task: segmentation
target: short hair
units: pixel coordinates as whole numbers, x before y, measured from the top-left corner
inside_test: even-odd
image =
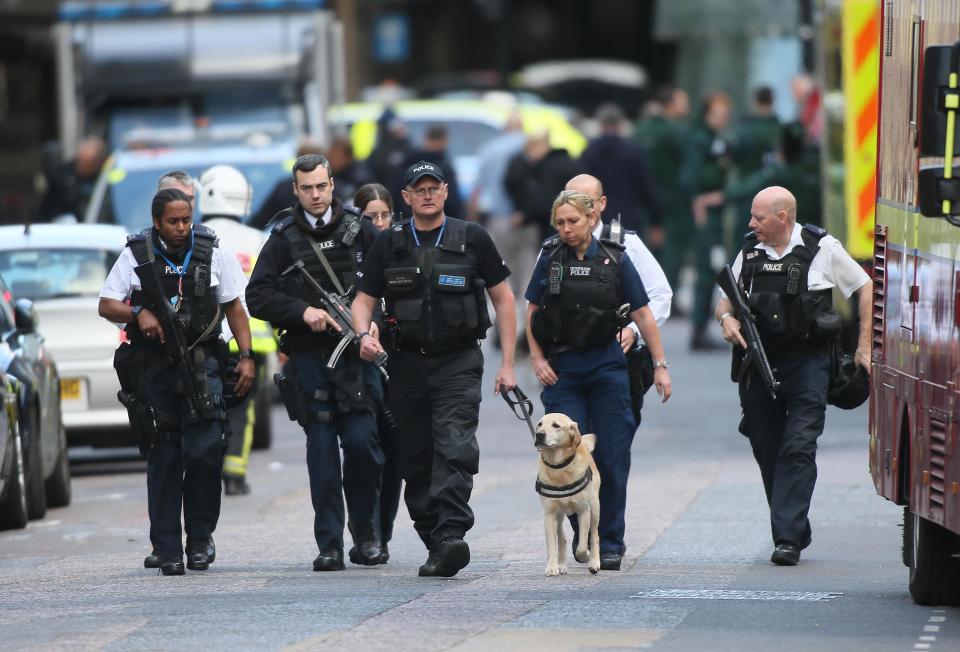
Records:
[[[665,107],[672,103],[675,94],[678,89],[675,85],[667,84],[658,88],[654,95],[654,101]]]
[[[428,126],[425,132],[424,140],[445,140],[448,136],[448,131],[446,125],[435,123]]]
[[[162,190],[176,184],[182,184],[194,188],[198,185],[193,177],[187,172],[183,170],[174,170],[164,174],[158,179],[157,190]]]
[[[356,191],[354,199],[354,206],[361,211],[365,211],[367,205],[371,202],[377,200],[385,201],[390,212],[393,213],[394,208],[391,194],[384,186],[378,183],[370,183],[362,186]]]
[[[725,93],[721,91],[708,91],[703,97],[701,111],[701,118],[705,118],[714,104],[726,104],[727,106],[731,106],[732,102],[729,96]]]
[[[774,92],[769,86],[763,85],[756,88],[753,95],[755,103],[759,105],[768,107],[774,105]]]
[[[178,189],[174,188],[165,188],[158,191],[154,196],[151,205],[151,213],[153,220],[158,221],[163,214],[167,205],[174,202],[179,201],[185,202],[192,207],[191,199],[185,193]]]
[[[323,155],[317,154],[305,154],[297,158],[292,169],[292,178],[295,185],[297,181],[297,173],[301,171],[306,172],[312,172],[318,167],[322,166],[328,173],[328,177],[333,178],[332,171],[329,161]]]
[[[617,126],[625,120],[625,115],[623,111],[617,104],[611,103],[604,103],[597,110],[596,118],[599,123],[604,126]]]
[[[558,209],[563,205],[568,204],[572,206],[585,216],[589,218],[592,214],[594,203],[593,199],[587,194],[581,191],[569,190],[563,190],[558,194],[553,203],[551,210],[550,222],[552,226],[556,227],[556,214]]]

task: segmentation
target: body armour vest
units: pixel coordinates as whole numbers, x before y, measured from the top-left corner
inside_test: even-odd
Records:
[[[808,274],[811,262],[819,249],[819,241],[827,232],[815,225],[805,225],[802,230],[803,244],[796,246],[780,260],[772,260],[763,249],[754,249],[758,242],[754,234],[749,234],[744,243],[741,278],[752,309],[757,317],[757,328],[767,352],[822,344],[828,338],[836,334],[823,324],[838,323],[832,304],[832,290],[809,291],[808,286]]]
[[[608,240],[600,240],[596,255],[589,259],[579,260],[571,248],[561,244],[559,236],[553,236],[543,243],[544,256],[548,256],[547,270],[547,283],[539,311],[534,314],[533,335],[547,351],[560,347],[570,347],[581,351],[592,346],[605,346],[614,340],[621,326],[617,311],[624,302],[620,281],[620,260],[623,253],[623,246]]]
[[[358,271],[362,258],[359,236],[361,229],[361,217],[358,210],[348,207],[342,207],[339,225],[321,241],[311,240],[311,236],[298,227],[292,214],[282,220],[273,228],[274,232],[283,234],[290,246],[291,254],[294,260],[302,261],[310,275],[328,292],[339,294],[355,285]],[[289,288],[291,296],[298,296],[313,306],[324,306],[314,289],[297,276],[290,280],[297,286]],[[316,252],[314,245],[323,253],[342,289],[338,289],[334,284]]]
[[[467,223],[461,220],[446,216],[440,242],[435,246],[417,246],[411,235],[412,222],[405,221],[392,227],[390,244],[384,268],[385,284],[384,295],[388,322],[395,322],[398,345],[423,349],[427,352],[441,352],[465,348],[484,338],[491,324],[487,311],[484,281],[478,276],[479,262],[476,251],[466,246]]]
[[[172,268],[156,249],[153,239],[153,228],[148,228],[135,235],[129,236],[127,242],[139,266],[148,263],[155,265],[159,274],[165,297],[154,297],[141,290],[135,291],[131,297],[131,304],[145,307],[158,316],[166,309],[160,302],[180,297],[177,311],[188,342],[216,340],[221,331],[219,302],[211,286],[212,260],[213,250],[218,244],[214,231],[200,224],[194,224],[192,251],[188,266],[183,275],[181,288],[179,271]],[[133,341],[139,343],[152,342],[143,337],[135,320],[128,328],[128,333]]]

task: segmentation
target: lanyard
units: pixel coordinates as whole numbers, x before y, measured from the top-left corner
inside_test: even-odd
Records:
[[[191,259],[194,242],[194,234],[191,228],[190,239],[190,247],[185,256],[182,267],[177,265],[162,252],[158,252],[170,267],[178,276],[178,293],[176,297],[169,298],[171,303],[176,310],[178,308],[183,295],[183,280],[188,268]]]
[[[445,217],[440,230],[433,247],[437,247],[442,238],[445,229],[446,223]],[[414,225],[414,220],[410,221],[411,230],[415,242],[418,248],[421,244]]]

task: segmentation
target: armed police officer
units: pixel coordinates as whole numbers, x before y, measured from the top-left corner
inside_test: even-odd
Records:
[[[593,234],[598,219],[592,198],[584,192],[564,189],[553,202],[551,220],[558,234],[546,240],[526,291],[528,334],[533,371],[544,386],[542,398],[546,412],[563,412],[584,428],[588,427],[598,436],[594,457],[602,480],[600,491],[600,569],[619,571],[626,548],[624,543],[627,484],[630,468],[630,447],[637,427],[631,407],[626,358],[618,340],[625,318],[634,322],[652,354],[655,384],[663,402],[671,396],[672,386],[658,328],[644,285],[621,244],[608,240],[597,240]]]
[[[250,331],[240,297],[246,282],[233,254],[219,245],[212,229],[192,223],[192,205],[186,193],[170,188],[158,191],[152,200],[153,227],[129,238],[127,246],[111,270],[100,293],[99,314],[114,323],[125,324],[129,342],[118,349],[114,362],[121,380],[121,395],[147,458],[148,503],[153,554],[144,561],[146,567],[159,567],[164,575],[184,574],[181,509],[186,538],[187,568],[204,571],[216,558],[212,535],[219,517],[221,496],[220,477],[226,443],[226,411],[222,396],[224,366],[220,336],[221,313],[225,316],[242,349],[250,349]],[[253,359],[245,357],[237,365],[236,393],[241,396],[248,392],[255,374]]]
[[[344,496],[355,544],[348,554],[352,563],[375,565],[384,562],[374,523],[384,461],[377,434],[376,413],[382,398],[382,383],[375,366],[359,359],[356,345],[348,346],[332,369],[327,366],[341,339],[340,328],[318,290],[302,275],[288,273],[296,261],[327,292],[347,298],[356,282],[358,267],[378,230],[356,210],[333,198],[334,182],[328,161],[320,155],[310,154],[299,157],[293,167],[293,189],[298,201],[276,224],[256,263],[245,295],[251,316],[268,321],[281,330],[281,350],[290,357],[279,385],[289,414],[306,432],[306,458],[315,517],[314,532],[319,552],[313,563],[314,571],[343,571]],[[338,440],[343,450],[342,471]]]
[[[470,562],[469,545],[462,539],[475,520],[468,503],[480,460],[477,438],[483,359],[478,341],[490,326],[485,295],[493,301],[502,348],[502,362],[494,383],[497,392],[515,387],[513,364],[516,329],[513,294],[505,282],[510,272],[484,228],[444,215],[444,205],[448,191],[440,166],[421,160],[405,170],[402,197],[412,208],[413,219],[395,225],[378,237],[364,265],[353,310],[354,328],[363,335],[361,355],[368,360],[385,350],[372,330],[371,319],[377,298],[385,297],[390,376],[388,404],[396,416],[400,431],[399,464],[406,487],[404,498],[416,530],[429,552],[427,560],[419,569],[419,576],[453,576]]]
[[[731,270],[748,296],[760,338],[779,386],[774,399],[757,373],[750,371],[740,383],[739,391],[743,415],[741,430],[749,439],[762,476],[770,513],[774,550],[770,560],[777,565],[797,565],[801,550],[810,545],[812,536],[808,513],[817,473],[815,458],[818,438],[823,432],[831,363],[828,344],[839,332],[839,319],[832,307],[832,288],[838,288],[846,298],[859,291],[859,339],[854,361],[869,372],[871,339],[872,282],[840,243],[817,226],[796,224],[797,205],[794,196],[784,188],[775,186],[762,190],[753,200],[748,234]],[[727,342],[747,348],[730,300],[722,296],[715,313]]]

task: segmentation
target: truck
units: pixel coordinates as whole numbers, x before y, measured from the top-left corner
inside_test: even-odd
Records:
[[[871,390],[869,408],[869,469],[878,494],[904,508],[902,561],[909,569],[909,592],[917,604],[960,604],[960,184],[954,159],[960,151],[957,122],[960,112],[960,40],[960,4],[953,0],[917,0],[901,2],[876,2],[880,17],[874,47],[863,47],[879,58],[875,219],[872,262],[873,290]]]

